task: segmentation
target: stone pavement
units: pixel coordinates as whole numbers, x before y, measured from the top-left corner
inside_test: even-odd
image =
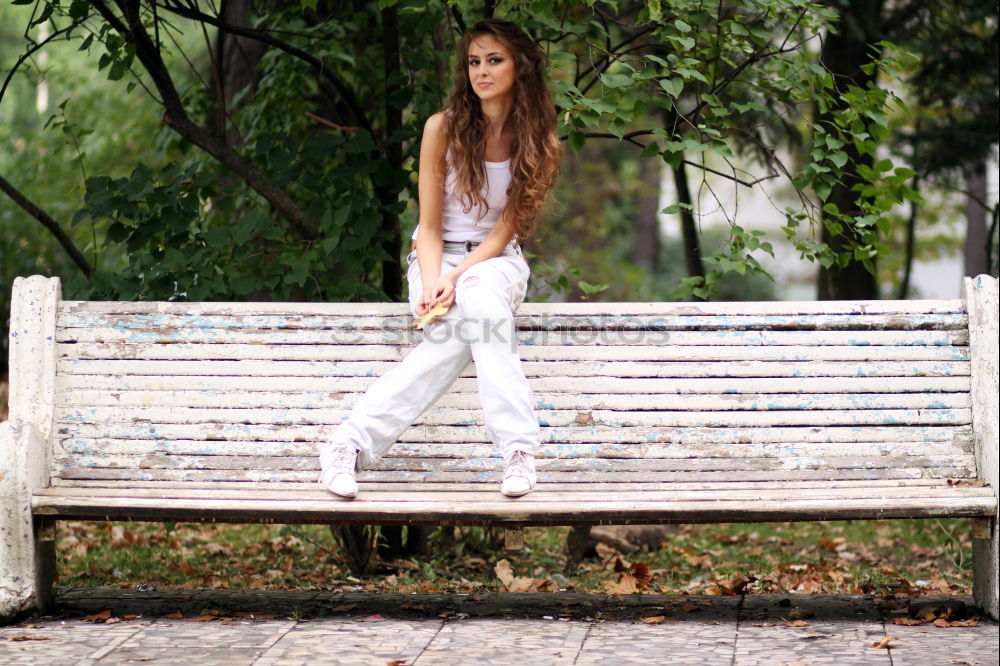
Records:
[[[907,616],[906,600],[888,604],[863,596],[760,595],[725,597],[638,595],[624,597],[570,593],[548,594],[381,594],[304,591],[139,591],[108,589],[62,589],[56,614],[0,627],[0,666],[39,665],[153,664],[283,666],[341,664],[409,666],[476,664],[518,665],[739,664],[887,664],[999,664],[998,624],[983,619],[975,626],[895,625],[894,618]],[[935,605],[961,614],[960,603],[972,604],[968,598],[945,598]],[[896,637],[887,648],[871,647],[888,634]]]

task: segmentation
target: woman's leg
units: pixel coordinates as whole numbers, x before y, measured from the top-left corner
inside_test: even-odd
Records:
[[[518,451],[532,457],[538,449],[540,435],[539,425],[532,407],[532,394],[521,365],[514,322],[514,312],[524,298],[529,270],[520,254],[497,257],[474,265],[460,277],[457,287],[456,302],[462,318],[462,336],[469,344],[475,364],[482,407],[488,432],[507,462]]]
[[[454,331],[459,327],[459,313],[453,308],[436,322],[425,327],[423,340],[398,364],[378,378],[358,401],[347,419],[339,425],[328,442],[320,446],[321,482],[336,494],[351,498],[358,492],[353,477],[355,458],[358,453],[363,467],[376,461],[396,442],[403,431],[446,392],[471,359],[469,347]],[[411,311],[423,291],[418,264],[414,260],[408,273]],[[448,270],[461,260],[457,255],[444,255],[442,270]]]

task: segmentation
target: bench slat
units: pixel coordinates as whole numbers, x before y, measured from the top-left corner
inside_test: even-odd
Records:
[[[800,345],[727,347],[716,345],[647,345],[549,346],[538,344],[518,348],[523,361],[675,361],[679,359],[711,361],[773,360],[792,361],[863,361],[970,360],[968,346],[932,346],[848,345],[804,346]],[[115,342],[111,343],[62,343],[56,345],[57,357],[71,361],[79,359],[192,360],[226,359],[231,360],[260,360],[316,362],[399,361],[409,352],[409,347],[366,345],[260,345],[245,346],[230,344],[168,344]]]
[[[970,496],[940,497],[931,502],[924,498],[809,499],[793,498],[749,502],[742,500],[673,501],[668,498],[651,501],[609,501],[592,505],[584,516],[577,501],[547,503],[533,500],[534,494],[514,501],[497,496],[496,500],[465,503],[443,501],[435,497],[405,501],[341,500],[331,497],[320,500],[288,502],[272,500],[253,501],[198,499],[176,499],[166,502],[159,498],[57,497],[36,496],[32,498],[32,511],[37,515],[104,519],[135,519],[255,522],[272,515],[284,522],[322,523],[331,522],[355,522],[385,524],[438,524],[445,522],[460,524],[571,525],[580,523],[741,522],[799,520],[818,520],[986,516],[996,513],[996,497]]]
[[[763,378],[752,377],[680,378],[548,377],[528,379],[533,392],[564,392],[583,395],[598,395],[606,393],[694,393],[713,394],[738,393],[836,393],[969,392],[970,380],[968,376],[948,377],[916,377],[809,377]],[[79,390],[140,391],[247,390],[247,381],[239,377],[154,377],[146,376],[112,377],[59,375],[56,382],[57,401],[58,394]],[[261,389],[274,392],[324,391],[329,393],[364,392],[376,378],[348,377],[344,378],[310,377],[299,379],[275,378],[271,381],[261,382]],[[453,386],[452,391],[472,393],[478,392],[477,379],[460,377]]]
[[[800,330],[931,330],[968,329],[968,319],[964,313],[946,314],[824,314],[790,316],[784,315],[691,315],[683,316],[643,315],[594,315],[574,316],[551,314],[531,317],[519,316],[515,318],[517,327],[529,330],[603,330],[612,329],[635,330],[750,330],[773,329]],[[59,318],[57,330],[113,328],[119,330],[168,332],[172,330],[287,330],[291,331],[322,330],[399,330],[413,327],[413,318],[409,316],[365,316],[323,315],[301,316],[273,315],[201,315],[196,317],[174,314],[105,315],[76,313],[66,313]]]
[[[971,409],[865,409],[817,410],[808,407],[796,410],[720,411],[659,411],[631,412],[589,409],[583,410],[537,410],[536,415],[542,427],[601,427],[762,427],[795,426],[888,425],[963,425],[971,423]],[[323,436],[317,429],[328,432],[348,415],[348,410],[309,410],[309,422],[295,421],[286,417],[275,419],[260,419],[258,410],[246,411],[242,418],[230,410],[224,419],[212,418],[216,411],[207,412],[200,421],[192,409],[187,419],[177,418],[166,410],[160,410],[160,418],[156,418],[154,409],[117,410],[113,406],[67,414],[57,422],[68,427],[90,425],[121,425],[127,429],[139,423],[156,425],[159,437],[183,437],[187,435],[174,435],[174,428],[181,428],[183,433],[190,433],[191,426],[203,433],[223,434],[236,431],[239,438],[252,438],[258,432],[265,436],[270,432],[287,429],[300,429],[299,435],[304,438],[315,439]],[[421,424],[485,427],[481,411],[450,410],[437,412],[437,419],[423,418]]]
[[[556,472],[582,473],[599,472],[661,472],[694,471],[787,470],[802,469],[817,470],[860,469],[877,470],[904,467],[911,469],[928,469],[932,478],[938,469],[975,469],[973,456],[969,454],[910,456],[890,456],[818,455],[788,456],[783,458],[767,457],[641,458],[610,458],[542,459],[535,461],[539,475]],[[144,455],[93,455],[77,454],[72,456],[56,455],[54,462],[57,466],[63,464],[65,472],[76,472],[82,468],[145,469],[283,471],[312,471],[318,474],[319,466],[317,457],[215,455],[211,456],[150,454]],[[399,471],[434,473],[453,471],[498,474],[503,470],[501,461],[493,457],[465,459],[451,458],[403,458],[385,459],[373,465],[373,472],[364,472],[361,478]]]
[[[631,491],[654,490],[667,492],[671,490],[752,489],[765,487],[769,490],[827,488],[833,483],[842,488],[866,488],[871,489],[927,486],[940,487],[956,481],[925,478],[899,478],[891,479],[799,480],[788,481],[766,480],[708,480],[649,482],[551,482],[544,485],[545,491],[571,491],[602,492],[626,489]],[[229,490],[276,491],[314,491],[318,488],[316,479],[306,482],[285,481],[275,482],[228,481],[201,482],[65,479],[55,478],[51,487],[36,492],[48,493],[51,488],[64,489],[80,489],[92,494],[102,494],[104,489],[112,490],[157,489],[171,491],[178,489],[188,491],[213,490],[224,492]],[[395,482],[380,480],[365,481],[365,490],[452,492],[457,491],[481,490],[488,484],[455,482],[446,484],[416,481]],[[970,482],[966,480],[958,487],[969,487]]]
[[[184,391],[128,391],[122,392],[77,390],[69,393],[61,393],[56,403],[56,420],[102,418],[102,409],[108,408],[122,414],[121,421],[144,419],[163,423],[160,414],[169,414],[173,422],[188,422],[188,417],[201,421],[299,422],[340,423],[338,416],[348,413],[358,400],[359,394],[347,394],[334,401],[327,392],[291,393]],[[609,410],[631,411],[688,410],[701,411],[827,409],[962,409],[971,407],[971,397],[965,393],[833,394],[725,394],[721,395],[667,394],[642,395],[610,394],[586,404],[573,394],[534,392],[535,405],[551,410],[568,409],[577,412],[599,408]],[[477,393],[447,393],[417,423],[434,423],[481,422],[480,400]]]
[[[518,331],[517,338],[521,345],[673,345],[715,345],[738,346],[769,345],[838,345],[947,346],[968,344],[968,330],[954,330],[850,331],[747,331],[743,330],[693,331]],[[80,343],[117,342],[176,344],[181,343],[224,344],[350,345],[365,344],[414,346],[423,337],[419,331],[348,330],[323,332],[307,330],[248,331],[229,329],[193,329],[133,331],[109,327],[84,329],[56,329],[56,341],[62,343],[71,342]]]
[[[534,362],[521,362],[526,377],[671,377],[781,377],[970,376],[970,363],[966,361],[871,361],[858,362],[786,361],[662,362],[610,362],[598,361],[570,363]],[[396,362],[339,362],[313,363],[266,361],[83,361],[65,362],[61,369],[67,375],[117,376],[224,376],[281,378],[290,382],[313,377],[361,377],[380,376],[395,366]],[[462,373],[463,377],[476,377],[475,364],[470,364]]]
[[[889,467],[877,470],[863,469],[804,469],[762,470],[748,469],[708,472],[702,470],[670,472],[666,471],[650,472],[605,471],[544,472],[538,476],[541,483],[586,483],[619,482],[623,483],[697,481],[765,481],[818,480],[827,481],[876,479],[976,479],[975,472],[964,464],[959,466],[920,468]],[[123,469],[72,467],[61,469],[58,476],[64,479],[93,480],[118,480],[188,482],[232,481],[249,482],[291,482],[316,483],[316,471],[269,470],[165,469]],[[422,471],[397,471],[361,477],[364,481],[397,482],[469,483],[500,482],[499,468],[496,473],[439,471],[432,474]]]
[[[593,427],[579,428],[543,428],[542,443],[556,442],[590,444],[643,444],[674,442],[759,443],[774,442],[804,443],[809,442],[877,442],[896,443],[902,447],[911,442],[941,442],[958,441],[964,444],[971,440],[971,429],[967,426],[904,426],[886,427],[864,426],[843,426],[822,428],[785,427],[767,428],[762,427],[744,428],[662,428],[658,429]],[[469,427],[423,426],[405,430],[399,443],[416,442],[431,444],[451,442],[460,443],[490,443],[484,428],[472,432]],[[164,442],[173,440],[148,430],[142,431],[130,430],[115,438],[104,428],[91,428],[90,437],[84,437],[74,428],[61,434],[70,437],[59,437],[59,442],[67,439],[138,440],[137,435],[146,434],[144,439]],[[280,438],[274,436],[276,431],[253,441],[294,442],[314,442],[325,441],[325,437],[302,438],[295,427],[281,432]],[[205,433],[194,431],[193,436],[185,438],[190,441],[206,441]],[[214,441],[240,441],[233,436]]]
[[[682,442],[666,444],[581,443],[577,444],[547,442],[541,445],[538,456],[546,458],[646,458],[669,459],[700,457],[779,457],[792,455],[833,457],[846,455],[880,457],[886,455],[922,457],[939,453],[951,455],[972,454],[972,440],[908,442],[903,452],[896,444],[870,442],[832,443],[744,443]],[[92,456],[155,455],[248,456],[312,458],[316,456],[317,444],[309,442],[235,442],[179,440],[131,440],[85,439],[77,437],[60,441],[62,450],[67,454]],[[387,461],[402,458],[440,458],[482,459],[498,457],[497,447],[490,443],[398,443],[390,451]]]
[[[636,399],[626,404],[621,394],[613,394],[587,408],[565,394],[535,394],[536,414],[549,425],[556,425],[563,417],[576,424],[588,413],[598,424],[610,418],[641,419],[644,413],[683,411],[718,412],[722,411],[876,409],[968,409],[971,403],[968,394],[852,394],[800,395],[708,396],[663,394],[654,405],[642,404]],[[249,406],[238,395],[222,402],[223,394],[217,394],[217,404],[209,406],[204,400],[194,404],[188,395],[164,394],[177,400],[157,401],[155,396],[130,396],[140,399],[130,403],[121,401],[122,395],[98,394],[106,399],[101,403],[78,403],[55,408],[55,421],[71,423],[139,422],[168,423],[243,423],[339,424],[349,413],[356,399],[340,400],[340,408],[313,408],[276,405],[259,399]],[[441,401],[418,420],[417,424],[484,424],[478,401],[470,399],[460,407],[454,405],[458,400]]]
[[[629,302],[523,303],[518,312],[528,316],[540,316],[556,311],[570,315],[631,314],[640,315],[659,314],[675,316],[731,314],[780,314],[791,315],[837,313],[884,314],[961,313],[965,311],[965,303],[960,299],[922,300],[814,301],[720,302],[692,303],[651,302]],[[407,304],[396,303],[288,303],[266,302],[192,302],[74,301],[66,300],[59,303],[60,315],[81,313],[132,314],[152,313],[202,315],[222,314],[227,315],[283,315],[401,316],[409,312]]]
[[[819,488],[793,488],[773,489],[769,487],[722,489],[718,488],[687,489],[673,488],[654,490],[630,490],[621,486],[612,493],[586,488],[563,490],[540,485],[532,495],[532,502],[549,503],[574,501],[599,504],[609,501],[649,502],[676,501],[740,500],[747,501],[793,499],[848,499],[881,498],[892,500],[902,498],[953,499],[957,497],[994,497],[993,489],[953,486],[939,484],[908,487],[841,487],[830,484]],[[240,500],[244,501],[267,500],[293,502],[335,499],[317,484],[313,490],[286,490],[270,488],[235,489],[147,488],[101,488],[51,488],[35,491],[34,497],[51,497],[74,498],[97,496],[111,498],[138,498]],[[416,490],[404,486],[393,489],[374,489],[363,483],[360,488],[361,498],[366,502],[393,501],[405,503],[429,499],[466,503],[495,502],[499,493],[495,483],[491,489],[482,484],[479,488],[463,490],[450,488],[436,491]]]

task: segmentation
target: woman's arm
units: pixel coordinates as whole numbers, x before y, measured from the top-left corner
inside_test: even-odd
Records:
[[[442,234],[442,218],[446,169],[445,158],[447,142],[444,112],[431,115],[425,123],[421,145],[418,186],[419,202],[419,230],[416,249],[423,285],[422,295],[415,309],[418,315],[423,316],[433,305],[433,288],[439,278],[443,251]]]
[[[487,236],[461,263],[438,277],[434,284],[432,299],[428,309],[438,304],[450,307],[454,300],[456,286],[460,277],[467,269],[476,264],[499,255],[509,243],[515,234],[515,228],[510,222],[507,214],[509,209],[505,209],[496,223]]]

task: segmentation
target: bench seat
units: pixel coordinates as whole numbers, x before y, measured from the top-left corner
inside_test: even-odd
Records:
[[[498,494],[502,462],[482,419],[473,364],[372,469],[359,474],[360,494],[354,501],[335,497],[318,485],[318,450],[374,380],[404,357],[420,339],[404,304],[86,302],[61,300],[58,280],[36,277],[16,280],[11,323],[11,420],[1,426],[0,498],[8,508],[0,566],[7,609],[45,601],[56,522],[70,519],[410,525],[569,525],[794,521],[946,517],[972,518],[977,600],[997,616],[997,282],[988,276],[966,280],[962,299],[910,301],[726,303],[524,303],[516,320],[518,347],[541,428],[536,491],[512,500]]]
[[[997,502],[993,488],[956,485],[933,479],[870,481],[802,482],[700,482],[571,483],[562,481],[540,469],[538,490],[514,501],[498,495],[499,478],[487,483],[437,482],[383,483],[362,476],[359,498],[352,500],[337,498],[315,484],[145,482],[132,484],[85,482],[37,490],[32,499],[33,513],[58,519],[259,522],[267,517],[285,523],[332,524],[438,525],[442,524],[531,526],[552,525],[755,522],[933,517],[989,517],[997,514]]]

